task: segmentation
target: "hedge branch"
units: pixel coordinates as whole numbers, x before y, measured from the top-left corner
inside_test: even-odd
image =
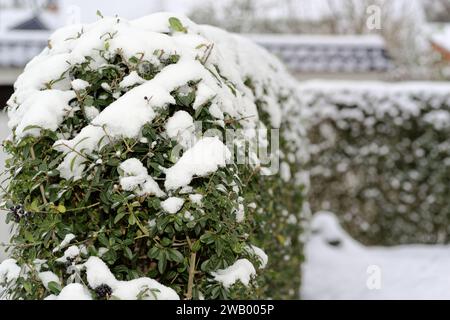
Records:
[[[41,183],[39,187],[41,195],[43,199],[43,203],[46,205],[48,204],[47,200],[45,196],[45,190],[43,184],[42,185]],[[33,161],[36,160],[35,152],[34,150],[34,146],[31,146],[30,150],[31,156]],[[35,169],[38,170],[38,168]]]
[[[188,285],[186,297],[187,300],[191,300],[192,298],[192,293],[194,278],[195,272],[196,254],[197,253],[193,252],[190,257],[190,264],[188,281]]]

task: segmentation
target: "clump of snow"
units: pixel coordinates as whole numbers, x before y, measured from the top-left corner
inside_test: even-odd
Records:
[[[73,90],[78,91],[84,90],[90,86],[89,82],[86,81],[81,79],[74,79],[71,83]]]
[[[58,296],[51,295],[45,299],[49,300],[92,300],[92,297],[89,292],[88,289],[81,284],[77,283],[71,283],[64,287],[61,291]]]
[[[147,170],[144,166],[141,161],[135,158],[130,158],[120,164],[119,168],[124,172],[121,174],[120,183],[121,186],[124,190],[129,191],[137,192],[138,195],[154,195],[158,197],[162,197],[166,195],[159,187],[152,177],[149,175]]]
[[[236,220],[239,223],[244,221],[245,217],[245,209],[243,204],[242,201],[239,201],[237,209],[235,210]]]
[[[193,147],[187,150],[175,164],[175,165],[166,170],[165,188],[168,190],[173,190],[187,185],[190,183],[194,176],[202,177],[214,172],[220,167],[224,167],[231,158],[231,154],[227,147],[216,137],[204,137],[197,142]]]
[[[174,290],[161,284],[154,279],[146,278],[140,278],[127,281],[120,281],[116,279],[107,266],[99,257],[90,257],[85,264],[88,283],[90,287],[95,288],[103,284],[108,285],[113,291],[112,296],[122,300],[136,300],[140,294],[143,295],[143,299],[156,300],[179,300],[178,296]]]
[[[220,282],[225,288],[229,288],[231,286],[239,280],[243,285],[248,286],[252,277],[256,275],[256,271],[254,267],[250,261],[246,259],[238,259],[235,263],[227,268],[218,270],[212,273],[214,280]]]
[[[47,90],[34,92],[29,95],[21,105],[14,111],[10,110],[8,113],[9,119],[8,126],[11,128],[15,128],[15,133],[17,137],[21,138],[28,135],[37,136],[40,134],[40,128],[56,131],[63,120],[72,111],[72,107],[69,106],[69,101],[75,98],[75,91]]]
[[[177,111],[172,117],[168,119],[165,127],[168,137],[177,141],[181,146],[186,147],[191,146],[193,138],[195,129],[193,119],[186,111]]]
[[[169,213],[170,214],[174,214],[178,212],[182,207],[184,203],[184,199],[176,197],[170,197],[164,201],[161,202],[161,206],[165,212]]]
[[[112,288],[116,286],[119,281],[117,280],[108,267],[100,258],[96,257],[91,257],[83,264],[86,268],[87,281],[88,281],[90,287],[94,288],[94,289],[103,284],[110,286]]]
[[[41,272],[38,274],[39,278],[42,282],[45,288],[48,289],[48,285],[50,282],[54,282],[60,285],[62,285],[61,284],[60,280],[56,274],[50,271],[44,271],[46,272]]]
[[[57,252],[58,251],[61,249],[66,247],[76,236],[74,234],[70,233],[66,235],[61,243],[53,249],[53,253]]]
[[[266,253],[260,248],[256,246],[252,245],[245,247],[245,250],[254,255],[257,256],[260,262],[260,268],[263,269],[267,266],[268,261],[268,257]]]
[[[69,260],[72,260],[78,256],[79,256],[80,252],[80,250],[77,246],[73,245],[66,249],[65,251],[62,257],[61,257],[55,260],[58,262],[64,263]]]
[[[146,80],[139,76],[137,72],[136,71],[132,71],[129,75],[125,76],[121,82],[119,84],[120,87],[125,88],[144,83]]]
[[[17,264],[16,260],[14,259],[7,259],[0,263],[0,283],[7,282],[7,283],[11,282],[15,280],[19,277],[21,269]]]
[[[84,108],[84,112],[88,120],[91,121],[97,117],[100,112],[99,111],[96,107],[92,106],[85,106]]]
[[[190,213],[192,212],[186,211],[184,213],[184,218],[188,220],[193,221],[195,219],[193,215]]]
[[[201,194],[190,194],[189,197],[190,201],[195,204],[201,206],[202,204],[203,195]]]

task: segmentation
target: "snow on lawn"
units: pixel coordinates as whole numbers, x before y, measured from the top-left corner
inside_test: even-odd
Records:
[[[407,245],[391,247],[366,247],[357,242],[343,231],[333,214],[328,212],[320,212],[315,215],[312,222],[312,229],[313,233],[305,248],[306,262],[303,266],[303,281],[301,293],[303,299],[450,299],[450,246],[438,245]]]

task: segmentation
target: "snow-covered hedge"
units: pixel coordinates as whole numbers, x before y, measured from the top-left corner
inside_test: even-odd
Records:
[[[397,84],[372,82],[364,83],[322,82],[302,83],[300,95],[303,105],[310,106],[311,118],[310,138],[311,142],[311,181],[312,187],[310,199],[313,210],[328,209],[338,213],[346,226],[356,238],[371,244],[425,243],[448,242],[450,227],[450,85],[443,83],[409,83]]]
[[[11,157],[6,163],[11,177],[4,198],[9,220],[16,222],[10,247],[11,258],[0,265],[0,281],[8,298],[84,299],[105,298],[133,299],[294,298],[298,293],[301,255],[301,221],[308,208],[303,201],[305,175],[299,170],[301,162],[307,158],[304,135],[295,83],[278,60],[248,41],[212,27],[196,25],[186,18],[161,13],[130,21],[120,18],[101,18],[97,23],[66,27],[53,34],[46,49],[29,63],[15,84],[15,92],[9,101],[9,124],[14,133],[4,146]],[[280,128],[280,150],[276,149],[277,133],[267,129]],[[257,152],[255,146],[274,150],[266,156]],[[234,140],[220,139],[231,132],[235,135]],[[235,161],[238,155],[245,156],[246,161]]]

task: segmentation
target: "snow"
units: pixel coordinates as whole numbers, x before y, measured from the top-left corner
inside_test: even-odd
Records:
[[[238,281],[239,281],[246,286],[248,286],[252,277],[256,275],[256,271],[254,267],[250,261],[246,259],[238,259],[234,264],[224,269],[220,269],[216,271],[211,273],[216,281],[220,282],[226,288],[228,288]]]
[[[42,282],[45,288],[48,289],[48,284],[51,282],[55,282],[60,285],[61,285],[61,283],[57,275],[50,271],[44,271],[46,272],[41,272],[38,274],[39,278]]]
[[[61,291],[58,296],[54,296],[52,295],[48,297],[47,296],[47,300],[92,300],[92,297],[86,287],[85,288],[82,284],[76,283],[71,283],[64,287]]]
[[[105,284],[112,288],[116,286],[119,281],[113,275],[108,267],[100,258],[96,257],[90,257],[85,263],[87,279],[90,287],[94,288],[94,289],[103,284]]]
[[[88,120],[91,121],[96,117],[98,116],[99,112],[99,111],[96,107],[92,106],[85,106],[84,108],[84,112]]]
[[[26,130],[28,126],[37,126],[54,131],[56,131],[66,115],[68,115],[72,109],[69,105],[69,101],[75,98],[75,91],[48,90],[38,91],[33,93],[13,112],[8,113],[10,120],[8,124],[10,128],[16,128],[15,134],[20,138],[29,135],[38,136],[40,132],[40,128],[34,128]]]
[[[145,82],[145,79],[141,78],[136,71],[132,71],[129,75],[125,76],[121,82],[119,84],[120,87],[125,88],[141,84]]]
[[[247,37],[260,44],[271,44],[269,45],[279,44],[314,45],[318,44],[328,46],[343,45],[341,46],[374,47],[385,47],[385,40],[380,35],[313,35],[303,34],[299,35],[293,34],[243,34]]]
[[[123,172],[120,179],[120,184],[123,189],[127,191],[136,191],[138,195],[154,195],[158,197],[162,197],[166,195],[159,187],[152,177],[149,175],[147,170],[142,163],[137,158],[131,158],[121,163],[119,167]]]
[[[267,265],[268,261],[268,255],[260,248],[256,246],[252,245],[245,247],[245,250],[254,255],[259,259],[260,263],[260,269],[264,269]]]
[[[231,158],[231,154],[227,147],[216,137],[204,137],[197,142],[194,146],[186,151],[182,156],[173,166],[166,170],[165,188],[168,190],[173,190],[187,185],[193,180],[194,176],[203,177],[216,171],[221,167],[224,167]]]
[[[71,83],[72,88],[76,91],[79,91],[84,90],[90,86],[89,82],[86,81],[81,79],[74,79]]]
[[[242,198],[240,198],[238,202],[238,206],[236,210],[235,209],[236,222],[238,222],[239,223],[244,221],[245,217],[245,210],[244,206],[242,202]]]
[[[161,202],[161,206],[165,212],[169,213],[170,214],[174,214],[178,212],[182,207],[184,203],[184,199],[176,197],[171,197]]]
[[[352,239],[340,226],[335,216],[327,211],[314,214],[311,226],[313,232],[305,248],[306,261],[303,267],[303,275],[301,295],[305,299],[450,299],[450,276],[448,271],[450,267],[450,245],[422,245],[418,244],[387,247],[367,247]]]
[[[7,259],[0,263],[0,283],[6,282],[8,283],[15,280],[19,277],[21,269],[17,264],[15,259]]]
[[[430,94],[445,94],[450,92],[450,85],[448,82],[414,81],[394,82],[376,81],[352,81],[320,80],[309,80],[301,83],[301,91],[317,90],[326,92],[332,90],[339,91],[350,90],[358,92],[371,91],[375,93],[387,93],[396,94],[403,93],[405,94],[418,92]]]
[[[166,132],[169,138],[175,140],[182,146],[186,148],[193,144],[194,134],[195,129],[193,119],[186,111],[177,111],[172,117],[168,119],[165,126]]]
[[[64,263],[69,260],[72,260],[80,254],[80,250],[77,246],[73,245],[66,249],[65,251],[62,257],[61,257],[55,260],[58,262]]]
[[[450,112],[449,112],[445,110],[436,110],[428,113],[424,115],[424,121],[434,126],[436,130],[441,130],[449,126],[450,126]]]
[[[201,194],[190,194],[189,197],[190,201],[195,204],[201,206],[202,204],[203,195]]]
[[[71,233],[70,233],[66,235],[63,240],[58,246],[53,249],[53,253],[54,253],[58,251],[63,248],[65,248],[74,238],[75,240],[75,235]]]
[[[140,278],[127,281],[120,281],[116,279],[107,266],[99,257],[90,257],[85,264],[88,282],[90,287],[95,288],[103,284],[109,285],[113,291],[112,296],[122,300],[136,300],[140,294],[146,290],[148,291],[143,299],[172,300],[179,300],[178,296],[174,290],[161,284],[155,280],[148,278]]]
[[[291,178],[291,173],[289,165],[287,162],[282,162],[280,165],[280,175],[283,181],[288,183]]]

